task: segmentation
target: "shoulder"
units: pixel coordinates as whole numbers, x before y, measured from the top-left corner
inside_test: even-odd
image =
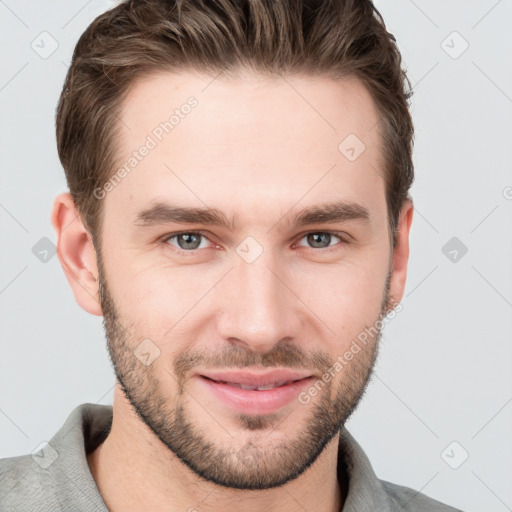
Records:
[[[4,512],[29,510],[31,503],[38,502],[44,502],[49,496],[48,477],[48,473],[41,471],[41,467],[36,463],[31,455],[22,455],[22,456],[0,459],[0,510]]]
[[[395,484],[387,481],[381,480],[382,487],[388,495],[391,501],[394,504],[396,512],[463,512],[459,509],[455,508],[429,497],[422,493],[411,488]]]
[[[84,510],[107,511],[89,469],[86,450],[95,448],[108,433],[112,418],[112,407],[87,403],[78,406],[70,413],[64,423],[51,439],[38,450],[30,454],[0,459],[0,512],[20,512],[36,510],[40,512],[57,512],[63,510]]]

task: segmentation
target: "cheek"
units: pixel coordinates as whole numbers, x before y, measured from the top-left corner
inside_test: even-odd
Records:
[[[143,269],[137,269],[119,266],[112,284],[120,316],[132,325],[138,336],[154,339],[156,343],[162,344],[164,338],[176,338],[189,324],[188,317],[194,318],[190,313],[198,306],[202,299],[219,279],[219,270],[212,269],[202,271],[193,265],[186,265],[179,267],[160,266],[156,265]]]
[[[373,325],[380,315],[384,292],[387,273],[386,261],[375,261],[373,265],[347,264],[309,266],[308,271],[298,275],[304,275],[300,279],[295,277],[292,287],[317,317],[321,319],[327,332],[335,336],[334,346],[338,348],[347,344],[367,327]]]

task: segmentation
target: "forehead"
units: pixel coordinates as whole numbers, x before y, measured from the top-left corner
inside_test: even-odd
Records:
[[[214,77],[191,72],[158,74],[138,82],[131,90],[120,113],[119,168],[124,167],[123,177],[108,195],[105,210],[116,208],[133,213],[152,200],[168,198],[179,205],[209,206],[221,209],[229,215],[237,209],[250,209],[253,216],[279,205],[281,213],[299,201],[301,206],[316,203],[318,199],[377,202],[383,203],[384,186],[378,116],[371,94],[354,78],[336,81],[322,76],[266,76],[247,73],[232,77]]]
[[[376,125],[378,117],[371,95],[357,78],[349,77],[335,81],[325,76],[312,76],[260,75],[241,71],[239,75],[213,77],[195,72],[163,73],[150,76],[137,82],[132,88],[123,106],[120,119],[124,126],[123,141],[131,147],[137,144],[141,132],[150,134],[156,127],[172,118],[174,112],[176,118],[171,121],[173,134],[187,130],[187,125],[194,127],[194,140],[198,143],[241,143],[242,138],[250,136],[254,142],[268,140],[270,134],[280,133],[279,143],[287,142],[304,147],[307,138],[316,143],[323,139],[329,145],[351,132],[370,144],[377,134]],[[186,105],[192,97],[198,105],[191,109],[190,116],[182,111],[189,110]],[[188,117],[187,123],[181,122]]]

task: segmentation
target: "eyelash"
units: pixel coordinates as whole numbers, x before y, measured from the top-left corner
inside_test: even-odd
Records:
[[[212,243],[211,241],[205,233],[201,231],[182,231],[165,235],[162,241],[164,244],[171,245],[167,242],[172,239],[184,234],[200,235]],[[312,234],[328,234],[334,236],[339,239],[341,245],[348,245],[350,242],[342,236],[346,233],[329,231],[311,231],[300,236],[299,241],[305,237]],[[329,252],[336,249],[339,244],[335,244],[335,245],[323,248],[304,247],[319,252]],[[183,250],[175,246],[171,246],[178,254],[196,254],[200,249]]]

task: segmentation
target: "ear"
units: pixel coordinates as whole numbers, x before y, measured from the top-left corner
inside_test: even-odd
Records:
[[[407,269],[409,254],[409,234],[413,216],[413,204],[411,200],[406,200],[400,212],[397,227],[397,238],[395,247],[393,251],[393,261],[392,274],[390,282],[390,296],[394,303],[399,303],[402,299],[405,287],[407,274]]]
[[[99,298],[99,287],[97,261],[96,254],[91,236],[83,224],[71,195],[67,192],[57,196],[54,202],[51,217],[51,221],[57,235],[57,254],[67,279],[70,284],[76,300],[83,309],[91,314],[99,316],[103,316]]]

